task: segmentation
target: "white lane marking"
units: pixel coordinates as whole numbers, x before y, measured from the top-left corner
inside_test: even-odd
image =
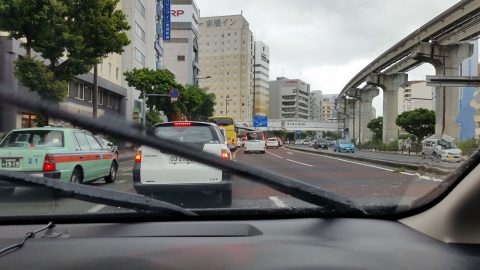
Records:
[[[415,176],[417,174],[405,172],[399,172],[402,174],[411,176]]]
[[[267,153],[277,157],[279,158],[283,158],[281,159],[285,158],[278,155],[272,153],[268,151],[267,152]]]
[[[291,152],[287,152],[287,154],[292,155],[294,154]]]
[[[99,204],[87,211],[89,213],[95,213],[99,211],[105,207],[106,205]]]
[[[132,175],[131,171],[130,173],[121,173],[117,175],[119,176],[128,176]]]
[[[300,153],[323,157],[336,160],[345,162],[353,164],[360,165],[364,166],[378,169],[386,171],[392,172],[395,170],[383,167],[357,162],[352,161],[334,157],[327,156],[310,153],[300,151],[292,150]],[[405,173],[403,174],[407,174],[409,173]]]
[[[282,208],[286,208],[288,206],[285,203],[276,196],[270,196],[269,198],[273,203],[276,207]]]
[[[126,180],[121,180],[114,182],[117,184],[122,184],[128,181]]]
[[[419,173],[415,173],[417,174],[413,174],[419,177],[419,179],[431,181],[438,182],[442,182],[445,180],[433,177],[431,177],[424,175],[420,175]]]
[[[118,171],[125,172],[130,171],[133,169],[131,168],[123,168],[125,169],[121,169]]]
[[[288,161],[299,164],[306,166],[313,167],[313,165],[308,164],[304,163],[289,159],[285,159]]]

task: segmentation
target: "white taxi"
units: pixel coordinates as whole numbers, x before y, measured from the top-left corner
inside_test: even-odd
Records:
[[[280,145],[279,146],[279,142],[277,138],[275,137],[271,137],[267,139],[266,144],[266,148],[276,148],[278,149]]]
[[[231,173],[214,168],[178,155],[163,152],[146,146],[141,146],[135,157],[133,173],[134,187],[137,193],[149,196],[160,193],[173,192],[220,192],[222,197],[222,203],[227,205],[231,204],[232,198],[231,177]],[[216,125],[212,123],[181,121],[183,122],[172,122],[157,124],[148,131],[148,135],[154,136],[160,139],[166,139],[180,142],[190,145],[193,149],[217,155],[221,159],[232,160],[232,154],[225,143],[220,128]]]

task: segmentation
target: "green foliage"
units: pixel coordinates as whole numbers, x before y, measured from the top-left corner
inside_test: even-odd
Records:
[[[186,117],[189,120],[205,121],[214,114],[215,96],[213,93],[208,93],[206,89],[203,89],[197,86],[191,85],[183,86],[175,81],[175,76],[169,70],[154,70],[146,68],[134,69],[124,73],[125,79],[130,87],[133,87],[142,92],[141,98],[143,98],[143,93],[152,94],[167,94],[170,89],[175,88],[180,92],[180,96],[177,102],[170,102],[170,98],[160,97],[151,97],[147,99],[147,107],[151,110],[163,111],[170,118],[174,120],[182,116]]]
[[[188,120],[207,121],[208,117],[212,116],[214,112],[215,100],[215,95],[212,93],[207,93],[207,90],[194,85],[188,85],[180,89],[181,93],[176,105],[180,108],[182,115],[186,116]]]
[[[119,53],[123,51],[123,47],[129,43],[128,39],[124,31],[130,29],[121,10],[115,10],[119,0],[87,0],[81,1],[59,0],[0,0],[0,30],[8,32],[11,38],[23,40],[21,44],[27,51],[27,57],[19,58],[16,62],[17,67],[15,74],[21,83],[27,86],[33,86],[32,78],[37,82],[44,82],[44,84],[31,87],[31,91],[38,91],[41,97],[56,102],[61,101],[64,97],[63,85],[77,75],[87,73],[106,56],[110,53]],[[29,57],[32,49],[37,52],[45,62]],[[29,68],[25,66],[34,65]]]
[[[417,140],[415,136],[416,135],[403,133],[399,135],[399,139],[404,140],[406,140],[410,138],[413,141]]]
[[[462,154],[468,156],[475,152],[475,151],[479,149],[480,145],[479,141],[475,139],[472,139],[474,138],[463,141],[458,141],[456,144],[459,149],[462,150]]]
[[[399,115],[396,120],[396,124],[403,129],[409,133],[415,135],[418,140],[422,140],[427,137],[435,133],[435,111],[420,108],[412,111],[407,111]]]
[[[273,131],[272,133],[275,137],[279,137],[283,139],[286,138],[287,134],[287,132],[282,130],[276,130],[278,131]]]
[[[378,140],[382,140],[383,126],[383,117],[377,117],[369,122],[367,125],[367,126],[373,134],[373,140],[380,141]]]
[[[155,111],[148,111],[146,114],[146,118],[147,126],[152,126],[159,123],[163,123],[163,121],[161,117],[159,112]]]

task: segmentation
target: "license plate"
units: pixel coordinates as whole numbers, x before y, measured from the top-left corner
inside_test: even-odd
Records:
[[[449,155],[446,157],[449,159],[453,159],[453,156]]]
[[[193,161],[187,158],[175,155],[171,155],[169,161],[170,164],[187,163],[192,163]]]
[[[5,168],[18,168],[20,167],[20,163],[19,158],[3,158],[2,161],[2,167]]]

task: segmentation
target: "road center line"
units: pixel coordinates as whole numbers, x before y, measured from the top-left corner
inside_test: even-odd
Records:
[[[306,166],[313,167],[313,165],[308,164],[304,163],[289,159],[285,159],[288,161],[299,164]]]
[[[90,213],[95,213],[99,211],[105,207],[107,205],[99,204],[95,206],[86,212]]]
[[[276,207],[282,208],[286,208],[288,206],[285,203],[276,196],[270,196],[269,198],[273,203]]]
[[[283,158],[281,159],[285,158],[278,155],[272,153],[268,151],[267,152],[267,153],[277,157],[279,158]]]
[[[126,182],[128,180],[119,180],[121,181],[117,181],[114,183],[118,184],[122,184]]]

